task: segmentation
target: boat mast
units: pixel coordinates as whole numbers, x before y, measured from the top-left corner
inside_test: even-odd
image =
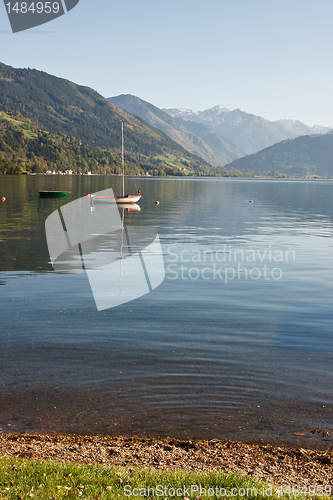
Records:
[[[122,194],[123,198],[125,194],[124,187],[124,146],[123,129],[123,121],[121,121],[122,125]]]

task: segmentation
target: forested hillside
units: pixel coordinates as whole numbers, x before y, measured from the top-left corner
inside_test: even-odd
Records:
[[[51,170],[63,172],[70,169],[76,173],[82,173],[117,174],[121,173],[121,158],[118,151],[114,154],[107,150],[86,145],[76,138],[62,134],[52,133],[37,127],[30,120],[23,117],[18,112],[10,114],[2,112],[0,116],[0,173],[4,174],[21,173],[25,171],[36,173]],[[205,167],[181,156],[177,157],[171,153],[154,157],[144,158],[131,152],[126,158],[126,174],[138,174],[142,175],[147,172],[151,175],[207,175],[212,175],[216,170],[209,166]],[[193,166],[198,171],[192,170]]]
[[[71,82],[40,71],[29,69],[15,69],[0,63],[0,111],[12,113],[20,113],[21,117],[31,121],[32,126],[52,133],[71,137],[88,146],[101,148],[108,151],[115,157],[119,158],[121,147],[121,130],[120,121],[124,120],[125,144],[127,158],[134,164],[143,169],[158,169],[163,176],[163,169],[172,169],[179,173],[183,172],[180,168],[187,168],[187,173],[194,173],[200,175],[212,175],[215,171],[208,163],[185,150],[166,135],[140,119],[115,106],[92,89],[77,85]]]
[[[283,141],[259,152],[255,154],[238,159],[226,166],[226,168],[234,168],[242,170],[247,169],[257,172],[267,171],[272,175],[277,171],[289,176],[296,176],[307,177],[311,176],[328,177],[333,177],[333,134],[318,134],[320,135],[302,136],[292,140]]]

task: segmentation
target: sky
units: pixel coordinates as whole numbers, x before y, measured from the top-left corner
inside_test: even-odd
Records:
[[[13,67],[34,68],[94,89],[107,98],[121,94],[133,94],[161,108],[184,108],[204,110],[221,104],[232,110],[238,108],[270,120],[287,119],[299,120],[308,125],[333,126],[333,0],[80,0],[78,5],[61,17],[41,26],[23,32],[12,34],[4,3],[0,3],[0,61]]]

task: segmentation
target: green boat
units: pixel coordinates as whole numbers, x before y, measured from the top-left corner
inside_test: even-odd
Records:
[[[62,197],[66,197],[70,195],[70,191],[39,191],[39,196],[44,198],[49,197],[47,198],[53,197],[51,198],[57,197],[55,198]]]

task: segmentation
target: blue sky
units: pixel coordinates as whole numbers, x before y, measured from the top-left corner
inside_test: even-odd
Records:
[[[236,108],[274,120],[285,118],[297,119],[309,125],[333,126],[333,4],[332,0],[190,0],[80,0],[79,4],[65,15],[49,23],[25,32],[11,34],[4,4],[0,4],[0,61],[11,66],[36,68],[93,88],[106,97],[127,93],[134,94],[161,108],[179,107],[203,110],[221,104],[230,109]]]

